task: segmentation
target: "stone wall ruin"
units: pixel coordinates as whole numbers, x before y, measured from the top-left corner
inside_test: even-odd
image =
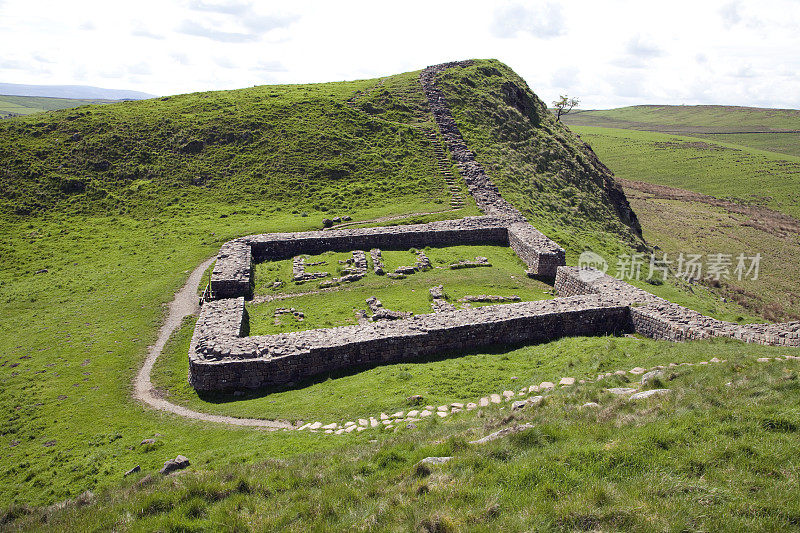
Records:
[[[567,336],[637,333],[653,338],[676,341],[721,336],[767,345],[800,346],[800,322],[770,325],[762,324],[741,325],[716,320],[662,299],[602,273],[565,266],[565,251],[526,221],[523,215],[503,198],[463,140],[441,91],[435,86],[435,74],[454,66],[468,66],[471,61],[428,66],[419,77],[437,124],[475,201],[485,216],[414,225],[253,235],[232,240],[222,245],[209,283],[213,300],[203,304],[194,332],[189,353],[189,381],[196,389],[205,391],[254,388],[289,384],[311,377],[357,366],[396,362],[442,353],[461,353],[500,344],[505,346],[547,341]],[[523,302],[456,310],[445,301],[440,287],[432,291],[434,313],[397,320],[359,321],[359,325],[250,337],[244,299],[253,296],[253,262],[285,259],[328,251],[369,250],[376,273],[383,273],[379,249],[405,249],[458,244],[497,244],[510,246],[527,265],[529,275],[554,278],[559,298],[545,301]],[[366,253],[358,252],[356,274],[366,271]]]

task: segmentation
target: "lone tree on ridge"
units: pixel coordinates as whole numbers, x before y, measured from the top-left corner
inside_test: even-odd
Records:
[[[557,122],[560,121],[560,117],[567,114],[575,107],[579,104],[579,98],[570,98],[566,95],[561,95],[558,100],[553,101],[553,105],[557,112]]]

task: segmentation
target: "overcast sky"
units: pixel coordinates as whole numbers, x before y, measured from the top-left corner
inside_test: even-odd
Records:
[[[75,84],[138,90],[159,95],[277,83],[298,83],[367,78],[418,69],[442,61],[470,58],[497,58],[514,68],[547,103],[563,93],[582,98],[582,108],[605,108],[644,103],[687,104],[719,104],[800,108],[800,0],[722,1],[693,1],[590,0],[509,2],[412,0],[398,2],[194,0],[73,1],[33,0],[0,0],[0,82],[36,84]]]

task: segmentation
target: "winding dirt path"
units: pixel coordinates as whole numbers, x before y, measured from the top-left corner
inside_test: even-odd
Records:
[[[155,362],[163,350],[171,334],[179,327],[185,317],[197,313],[199,308],[197,289],[205,270],[211,265],[216,257],[212,257],[200,264],[189,276],[184,286],[178,291],[170,304],[167,316],[159,331],[157,340],[148,350],[148,354],[142,367],[134,380],[134,398],[155,409],[169,412],[185,418],[236,426],[254,427],[272,430],[284,430],[295,429],[294,425],[286,421],[246,418],[241,418],[198,412],[172,403],[158,395],[151,381],[151,373]]]

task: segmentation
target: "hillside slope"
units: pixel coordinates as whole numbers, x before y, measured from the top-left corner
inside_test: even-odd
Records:
[[[213,470],[226,464],[338,449],[343,442],[292,432],[270,434],[194,423],[148,410],[131,400],[131,382],[156,336],[166,304],[196,266],[217,252],[222,241],[252,233],[320,229],[323,217],[349,214],[354,222],[392,215],[438,213],[431,217],[460,217],[478,213],[460,180],[448,186],[448,175],[459,176],[436,130],[416,71],[380,79],[313,85],[269,86],[81,108],[5,120],[0,125],[0,313],[6,318],[0,337],[0,407],[11,415],[0,423],[0,507],[19,504],[43,505],[117,484],[122,473],[137,464],[147,472],[180,453]],[[551,223],[567,236],[573,224],[597,228],[601,239],[618,247],[635,240],[632,230],[610,212],[559,205],[557,195],[546,201],[565,216],[552,219],[545,213],[520,205],[534,222]],[[573,193],[589,206],[604,203],[602,186],[580,188],[571,166],[560,171],[576,184]],[[492,90],[480,71],[471,71],[475,79],[463,91]],[[567,151],[576,139],[566,136],[543,147]],[[476,96],[504,114],[510,106],[490,96]],[[463,206],[452,210],[453,188],[462,191]],[[355,389],[367,391],[363,376],[357,375]],[[518,123],[518,128],[537,129],[531,121]],[[552,128],[537,132],[524,135],[550,136]],[[505,155],[518,159],[511,145]]]
[[[438,83],[445,95],[464,139],[505,197],[530,217],[531,222],[574,254],[589,248],[616,247],[620,240],[630,246],[639,244],[638,236],[641,231],[638,221],[621,188],[613,179],[613,175],[588,146],[561,124],[557,123],[544,104],[510,68],[496,60],[475,61],[468,67],[448,69],[439,75]]]

